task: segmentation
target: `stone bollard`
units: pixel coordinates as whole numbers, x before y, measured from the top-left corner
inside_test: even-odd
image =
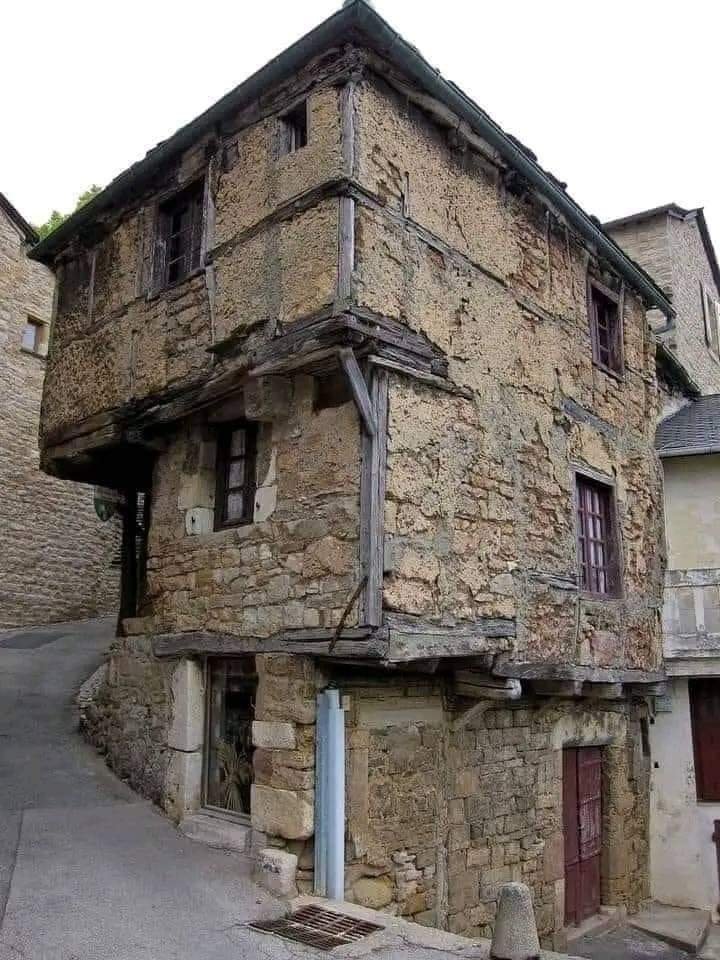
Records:
[[[492,960],[534,960],[540,956],[540,947],[530,891],[526,884],[515,882],[505,884],[501,886],[490,953]]]

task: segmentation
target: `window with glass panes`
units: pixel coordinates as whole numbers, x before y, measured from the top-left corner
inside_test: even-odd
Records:
[[[613,373],[622,374],[624,368],[622,342],[623,333],[618,299],[612,292],[590,280],[589,315],[593,359],[596,364]]]
[[[620,577],[613,495],[612,487],[578,474],[576,481],[577,485],[577,534],[580,571],[580,586],[584,591],[597,595],[618,596],[620,589]]]
[[[256,425],[244,421],[223,427],[218,434],[217,459],[217,479],[215,513],[215,529],[253,522],[255,489]]]
[[[202,236],[203,202],[203,183],[199,182],[175,195],[160,206],[158,219],[157,286],[162,287],[178,282],[200,267]]]

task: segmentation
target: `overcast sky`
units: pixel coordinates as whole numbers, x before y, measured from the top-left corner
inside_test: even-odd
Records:
[[[720,246],[719,129],[717,121],[718,63],[718,19],[709,0],[511,0],[442,0],[377,0],[376,8],[448,78],[456,82],[502,125],[538,153],[540,163],[568,183],[571,194],[590,212],[605,220],[671,201],[688,206],[704,206]],[[94,182],[103,185],[336,9],[341,0],[266,0],[262,3],[172,0],[62,0],[35,0],[31,3],[8,3],[3,11],[0,87],[3,95],[0,189],[34,224],[45,220],[52,209],[71,210],[78,195]]]

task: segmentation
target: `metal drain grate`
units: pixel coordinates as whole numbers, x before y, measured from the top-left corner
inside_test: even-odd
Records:
[[[251,928],[314,947],[327,952],[335,947],[356,942],[383,928],[379,925],[358,919],[347,915],[336,913],[314,905],[309,905],[283,918],[257,922],[249,924]]]

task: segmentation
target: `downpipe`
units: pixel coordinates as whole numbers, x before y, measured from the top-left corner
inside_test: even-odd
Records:
[[[345,812],[345,719],[338,689],[321,692],[317,698],[315,800],[314,891],[317,895],[340,901],[344,900]]]

